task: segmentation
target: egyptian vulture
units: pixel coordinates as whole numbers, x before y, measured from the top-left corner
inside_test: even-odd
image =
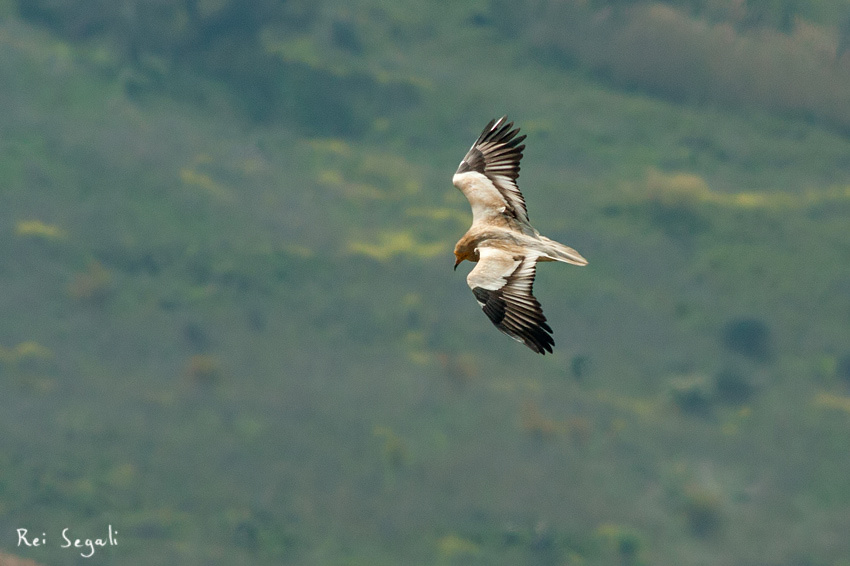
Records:
[[[519,130],[504,116],[489,123],[464,157],[452,179],[453,184],[465,195],[471,205],[473,216],[472,225],[455,246],[455,269],[464,260],[478,263],[467,276],[467,282],[483,311],[500,331],[540,354],[551,353],[553,344],[552,331],[532,290],[537,263],[543,261],[557,261],[583,266],[588,261],[575,250],[543,236],[530,224],[523,196],[517,185],[525,135],[518,136]]]

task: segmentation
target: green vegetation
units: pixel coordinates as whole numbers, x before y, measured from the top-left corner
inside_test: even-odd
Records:
[[[250,9],[235,0],[20,1],[0,3],[0,253],[0,470],[0,549],[45,564],[188,564],[635,565],[846,564],[850,461],[845,432],[850,420],[850,295],[847,228],[850,211],[850,55],[842,52],[843,2],[702,0],[635,2],[596,0],[483,0],[449,5],[387,0],[260,1]],[[452,265],[451,247],[469,224],[468,204],[449,182],[461,155],[488,120],[505,112],[529,135],[521,182],[535,226],[581,251],[591,262],[585,269],[542,265],[536,292],[555,331],[555,355],[537,357],[493,330]],[[85,559],[60,546],[63,527],[87,537],[103,536],[111,523],[120,542]],[[47,533],[51,545],[17,548],[16,528]]]

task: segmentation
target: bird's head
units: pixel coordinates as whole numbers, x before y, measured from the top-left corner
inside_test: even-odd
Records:
[[[462,261],[466,260],[473,261],[473,252],[467,247],[461,246],[460,243],[454,248],[454,253],[456,260],[454,266],[455,271],[458,266]]]

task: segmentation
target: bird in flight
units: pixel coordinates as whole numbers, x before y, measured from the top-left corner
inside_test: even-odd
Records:
[[[483,311],[500,331],[540,354],[551,353],[553,344],[552,331],[532,290],[537,262],[556,261],[582,266],[588,261],[575,250],[543,236],[530,224],[523,196],[516,184],[525,145],[520,144],[527,136],[517,136],[519,130],[504,116],[497,120],[491,120],[463,159],[452,179],[454,186],[460,190],[470,203],[473,215],[472,225],[455,246],[455,269],[464,260],[478,263],[467,276],[467,282]]]

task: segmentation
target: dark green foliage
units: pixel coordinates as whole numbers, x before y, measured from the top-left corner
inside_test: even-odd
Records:
[[[700,487],[691,487],[686,491],[683,510],[692,534],[701,538],[710,538],[718,535],[723,524],[723,512],[721,503],[717,495]]]
[[[746,10],[741,22],[742,27],[765,27],[774,28],[786,33],[793,31],[794,19],[799,12],[799,6],[805,3],[800,0],[748,0],[745,4]]]
[[[837,19],[845,17],[846,7],[836,0],[827,4],[808,0],[750,0],[746,2],[689,0],[660,2],[622,2],[617,0],[589,2],[574,0],[527,0],[523,2],[491,0],[493,19],[504,34],[518,35],[530,51],[544,62],[567,68],[578,67],[619,88],[641,91],[682,103],[717,103],[732,106],[747,106],[820,121],[843,132],[850,130],[850,111],[835,102],[850,97],[850,78],[834,66],[823,50],[808,43],[801,15],[819,19],[819,24],[831,27]]]
[[[639,557],[643,544],[641,539],[636,533],[622,533],[617,542],[617,550],[622,564],[625,566],[637,565],[639,562]]]
[[[722,402],[734,405],[741,405],[749,403],[752,399],[755,392],[755,388],[743,374],[731,369],[724,369],[717,373],[714,378],[714,386],[717,399]]]
[[[213,1],[209,0],[126,0],[106,1],[72,0],[18,0],[20,14],[26,19],[46,25],[59,34],[72,40],[99,38],[113,42],[116,46],[125,48],[120,52],[136,65],[144,56],[152,55],[186,63],[198,61],[212,70],[216,67],[231,68],[248,52],[255,52],[254,57],[260,54],[259,34],[265,27],[277,27],[292,31],[310,25],[315,19],[322,3],[318,2],[263,0],[252,2],[250,9],[238,0]],[[235,52],[225,54],[229,48]],[[216,55],[228,55],[217,59]]]
[[[120,2],[105,0],[99,1],[71,0],[67,1],[59,0],[18,0],[18,10],[23,18],[43,24],[50,27],[69,39],[74,40],[84,39],[101,34],[112,28],[117,22],[122,20],[120,12]]]
[[[758,361],[764,362],[771,358],[773,350],[772,336],[766,323],[760,319],[752,318],[736,318],[726,323],[721,334],[722,342],[726,348],[733,352]]]
[[[570,364],[570,370],[572,375],[575,379],[580,381],[584,379],[587,375],[590,363],[590,359],[584,355],[577,355],[572,357]]]
[[[340,75],[324,69],[317,69],[302,63],[282,64],[274,63],[270,76],[280,76],[279,83],[266,85],[256,92],[243,92],[243,98],[256,113],[257,119],[269,119],[275,111],[301,125],[312,134],[353,136],[361,135],[368,130],[376,116],[414,106],[420,99],[419,89],[411,83],[401,81],[379,82],[375,77],[365,73],[355,72]]]
[[[686,242],[708,230],[710,226],[708,218],[703,214],[697,211],[696,207],[690,204],[682,203],[665,203],[658,200],[652,200],[647,205],[650,221],[670,237],[680,241]]]
[[[670,393],[674,406],[683,413],[695,416],[706,417],[710,415],[712,411],[714,400],[714,396],[703,379],[696,377],[691,378],[678,378],[671,383]]]
[[[204,97],[194,84],[181,78],[188,70],[226,83],[238,107],[254,121],[280,121],[296,124],[313,133],[328,135],[360,135],[370,127],[375,116],[413,105],[419,101],[419,90],[413,83],[402,80],[386,80],[364,70],[353,69],[345,72],[290,57],[286,52],[271,51],[264,41],[265,36],[310,36],[307,32],[316,24],[321,8],[320,2],[262,0],[252,3],[249,10],[240,0],[186,0],[175,2],[156,0],[128,0],[94,3],[86,1],[21,0],[19,9],[22,16],[47,27],[71,40],[100,40],[116,46],[124,65],[130,65],[148,79],[132,77],[127,82],[128,95],[138,98],[146,89],[155,88],[187,98]],[[331,45],[357,56],[363,48],[359,30],[352,21],[336,20],[331,24]],[[158,65],[152,65],[151,60],[167,61],[169,74],[164,78]]]
[[[266,509],[251,509],[237,514],[233,518],[229,526],[232,533],[232,541],[235,546],[246,551],[257,558],[282,560],[297,554],[298,550],[298,539],[287,525],[273,512]]]
[[[187,345],[194,351],[201,353],[208,351],[211,345],[211,341],[207,333],[202,327],[202,326],[194,322],[187,322],[183,327],[182,334]]]
[[[838,360],[836,369],[836,373],[839,378],[848,383],[850,383],[850,353],[844,355]]]
[[[360,32],[353,22],[341,20],[336,20],[332,23],[331,30],[331,42],[337,47],[356,55],[362,53],[364,48],[363,42],[360,35]]]

